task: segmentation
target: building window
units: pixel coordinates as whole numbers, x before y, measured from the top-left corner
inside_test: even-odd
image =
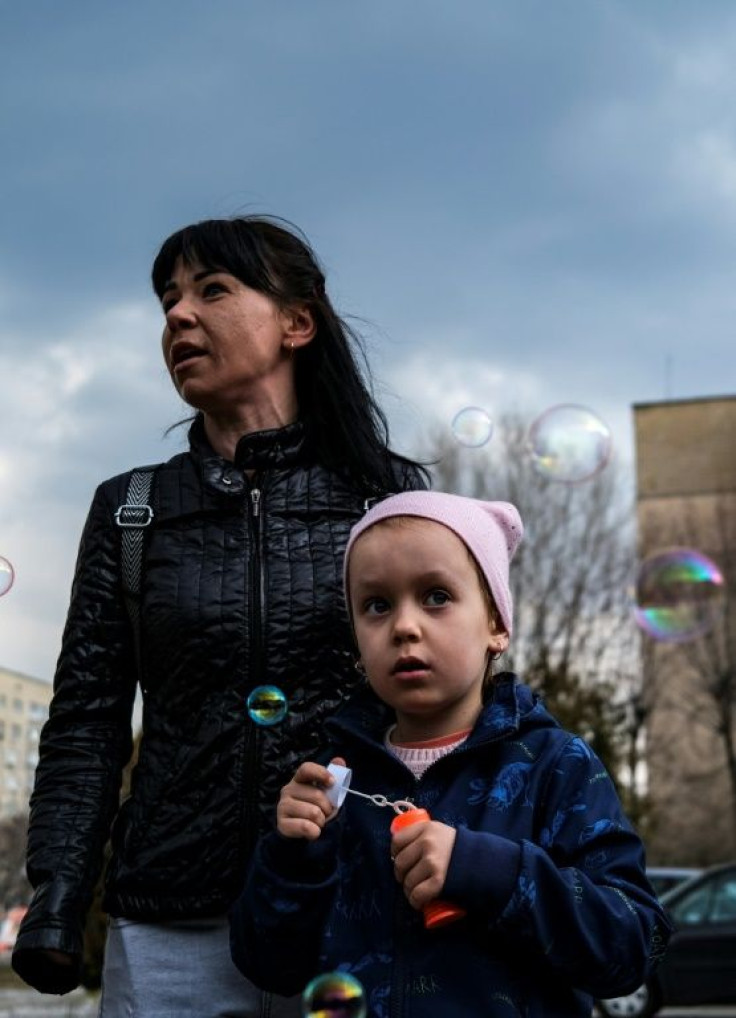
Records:
[[[21,725],[14,723],[11,726],[11,740],[16,741],[21,739],[23,730]]]
[[[24,704],[22,699],[16,698],[13,701],[13,710],[18,713],[22,713]]]
[[[45,720],[48,714],[48,706],[34,702],[30,702],[28,706],[29,714],[33,720],[38,720],[42,721]]]

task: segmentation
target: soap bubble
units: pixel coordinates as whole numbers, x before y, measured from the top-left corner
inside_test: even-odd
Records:
[[[470,447],[479,447],[487,443],[491,437],[493,430],[493,424],[489,415],[484,409],[474,406],[469,406],[459,411],[452,420],[451,428],[456,439],[460,444]]]
[[[13,584],[15,576],[14,570],[11,564],[7,559],[0,557],[0,597],[9,591]]]
[[[636,581],[636,602],[633,613],[637,624],[649,635],[658,641],[674,643],[686,642],[704,634],[712,627],[719,613],[723,610],[725,590],[723,577],[718,567],[704,554],[694,549],[682,547],[667,550],[651,555],[641,564]]]
[[[262,685],[253,689],[247,699],[246,704],[249,715],[254,722],[262,726],[269,726],[274,725],[282,721],[288,712],[288,704],[285,694],[279,687],[272,685]]]
[[[565,404],[549,408],[531,424],[527,438],[527,445],[534,466],[538,473],[552,481],[574,483],[590,479],[607,465],[611,451],[611,434],[605,423],[590,410],[585,407],[573,404]]]
[[[363,987],[357,979],[348,973],[340,972],[334,972],[321,975],[312,980],[305,988],[302,999],[302,1013],[305,1018],[365,1018],[367,1011]]]

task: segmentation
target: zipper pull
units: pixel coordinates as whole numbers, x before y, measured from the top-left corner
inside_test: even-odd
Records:
[[[251,499],[253,508],[253,512],[254,518],[258,518],[260,509],[261,492],[259,488],[255,488],[251,490]]]

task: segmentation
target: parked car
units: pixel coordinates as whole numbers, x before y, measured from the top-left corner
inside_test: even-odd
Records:
[[[690,867],[648,867],[647,875],[656,893],[660,897],[665,893],[687,880],[700,875],[704,871],[700,868]]]
[[[649,982],[629,995],[597,1002],[597,1010],[607,1018],[650,1018],[665,1006],[736,1005],[736,862],[707,868],[697,877],[680,884],[662,895],[661,900],[676,928],[663,961]]]

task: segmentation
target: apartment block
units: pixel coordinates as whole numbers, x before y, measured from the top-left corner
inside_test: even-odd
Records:
[[[41,729],[47,717],[53,688],[48,682],[0,667],[0,817],[5,817],[26,811],[33,784],[35,769],[38,759],[38,746]]]
[[[727,396],[634,405],[637,470],[637,515],[640,559],[676,547],[692,548],[710,557],[725,577],[721,596],[714,599],[712,629],[689,642],[666,642],[642,636],[642,661],[645,701],[649,711],[647,727],[647,762],[655,825],[650,841],[650,862],[708,864],[736,855],[736,803],[728,776],[729,764],[724,725],[728,728],[727,701],[736,702],[736,437],[736,397]],[[736,740],[736,725],[732,724],[732,737]]]

